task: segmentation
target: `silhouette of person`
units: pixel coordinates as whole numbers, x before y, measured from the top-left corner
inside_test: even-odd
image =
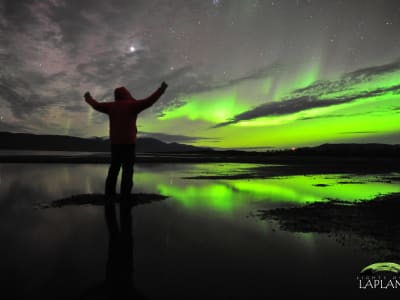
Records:
[[[133,184],[133,168],[135,160],[135,148],[137,131],[136,120],[139,113],[153,105],[162,95],[168,86],[164,81],[161,85],[151,96],[141,100],[134,99],[128,90],[124,87],[115,88],[114,95],[115,101],[111,102],[99,102],[94,99],[88,91],[84,95],[85,101],[96,110],[109,116],[111,148],[111,164],[108,171],[105,186],[105,195],[112,196],[116,194],[116,185],[119,172],[122,165],[122,175],[120,192],[122,198],[129,198]]]

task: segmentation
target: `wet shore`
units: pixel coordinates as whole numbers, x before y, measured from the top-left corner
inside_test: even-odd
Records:
[[[353,202],[339,201],[332,199],[325,202],[319,202],[299,207],[284,208],[280,208],[268,210],[259,210],[257,216],[264,220],[275,220],[283,231],[309,233],[318,233],[327,234],[334,237],[337,241],[343,244],[355,242],[361,242],[361,247],[366,250],[372,252],[381,259],[394,260],[400,260],[400,224],[398,214],[400,210],[400,193],[393,193],[385,196],[379,196],[372,200]]]

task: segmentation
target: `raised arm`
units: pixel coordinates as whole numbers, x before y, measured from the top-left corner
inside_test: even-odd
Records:
[[[108,103],[100,103],[95,100],[88,91],[84,95],[85,101],[92,107],[96,110],[100,112],[107,113],[108,113]]]
[[[163,81],[161,85],[153,94],[146,98],[141,100],[137,100],[136,102],[139,112],[150,107],[151,106],[160,98],[167,88],[169,86],[164,82]]]

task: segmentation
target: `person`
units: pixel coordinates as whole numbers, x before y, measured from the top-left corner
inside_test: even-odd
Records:
[[[111,102],[99,102],[94,99],[88,91],[84,95],[85,100],[92,108],[109,116],[109,123],[111,146],[111,163],[108,172],[105,184],[105,192],[106,196],[114,196],[116,193],[116,185],[119,172],[122,165],[122,175],[120,193],[122,198],[129,198],[133,184],[133,168],[135,160],[135,150],[137,130],[136,122],[138,114],[144,110],[152,106],[164,93],[168,86],[164,81],[161,85],[151,96],[141,100],[134,99],[128,90],[124,87],[115,88],[114,95],[115,101]]]

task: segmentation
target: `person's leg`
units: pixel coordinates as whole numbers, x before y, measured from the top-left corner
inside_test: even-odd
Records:
[[[111,164],[109,168],[108,173],[106,180],[105,187],[105,194],[108,195],[115,195],[116,193],[116,185],[119,172],[121,165],[122,160],[121,149],[120,145],[111,144]]]
[[[122,170],[121,191],[121,196],[124,197],[129,197],[133,186],[133,171],[135,159],[135,144],[131,144],[127,145],[123,145],[126,146],[124,150],[124,158],[122,162]]]

